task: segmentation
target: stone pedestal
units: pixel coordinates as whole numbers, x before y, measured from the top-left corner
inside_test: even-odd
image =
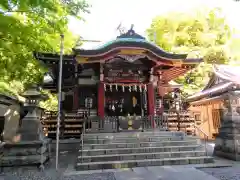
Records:
[[[219,133],[216,139],[214,153],[214,155],[225,158],[238,161],[240,160],[240,115],[238,110],[240,106],[239,103],[239,99],[240,101],[238,94],[234,93],[229,93],[228,97],[225,102],[226,111],[223,114],[221,121],[221,128],[219,129]]]
[[[19,130],[18,129],[17,138],[15,142],[6,142],[4,149],[3,165],[8,166],[31,165],[39,165],[42,169],[44,164],[50,157],[50,140],[44,136],[43,129],[40,120],[40,113],[42,109],[37,106],[38,101],[41,97],[40,93],[33,89],[27,91],[24,95],[27,99],[26,106],[27,111],[28,109],[28,114],[22,119]]]

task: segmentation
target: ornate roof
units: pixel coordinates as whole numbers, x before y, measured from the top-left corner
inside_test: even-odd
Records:
[[[125,33],[118,36],[115,40],[107,42],[103,46],[97,47],[99,48],[89,50],[83,49],[73,49],[73,51],[81,56],[87,56],[89,57],[94,56],[98,56],[109,53],[112,51],[116,51],[123,48],[130,49],[130,48],[137,49],[147,50],[148,51],[154,55],[162,58],[169,59],[178,59],[176,60],[182,59],[180,60],[186,59],[187,55],[188,54],[175,54],[167,52],[162,49],[154,44],[148,41],[142,36],[138,34],[131,28],[130,30],[129,30]]]

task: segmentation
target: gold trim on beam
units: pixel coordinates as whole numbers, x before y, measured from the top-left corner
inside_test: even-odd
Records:
[[[101,61],[99,60],[89,61],[89,59],[90,58],[86,57],[77,56],[76,59],[77,63],[80,64],[84,64],[97,63]]]
[[[119,54],[124,55],[144,55],[146,51],[143,49],[121,49],[119,53]]]
[[[77,55],[76,60],[78,63],[78,64],[82,64],[87,63],[88,59],[89,58],[84,57],[80,57],[78,56]]]
[[[202,62],[196,62],[193,61],[189,62],[185,62],[182,64],[191,65],[197,65],[201,63]],[[203,60],[203,62],[204,62],[204,61]]]

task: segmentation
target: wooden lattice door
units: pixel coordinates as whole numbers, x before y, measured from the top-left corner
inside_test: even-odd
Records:
[[[220,109],[213,109],[212,112],[213,127],[216,131],[217,133],[219,128],[220,128],[221,124],[221,121],[220,118],[221,120],[220,116],[221,118],[220,114],[221,116]]]

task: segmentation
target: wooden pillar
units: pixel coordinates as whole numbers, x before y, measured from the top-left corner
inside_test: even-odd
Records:
[[[149,84],[147,85],[147,89],[148,105],[148,113],[150,117],[150,119],[152,122],[152,128],[155,128],[154,113],[155,106],[154,93],[153,78],[153,69],[151,69],[150,74]]]
[[[105,95],[104,84],[103,80],[104,80],[103,68],[101,64],[100,65],[100,81],[98,85],[98,116],[103,119],[104,117],[105,108],[104,107]]]

